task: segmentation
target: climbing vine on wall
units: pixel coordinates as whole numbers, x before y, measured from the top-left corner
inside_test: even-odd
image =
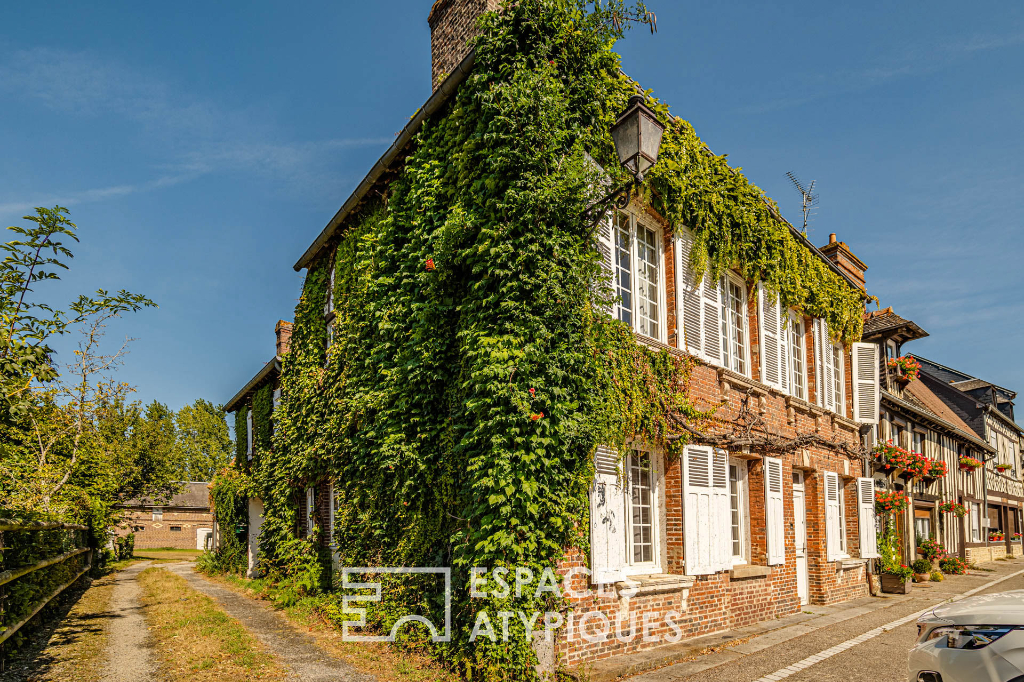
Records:
[[[255,392],[253,398],[253,417],[254,439],[255,445],[261,448],[269,448],[271,444],[272,425],[271,418],[273,407],[273,385],[268,382],[259,387]]]
[[[248,406],[243,404],[235,413],[235,442],[236,454],[235,461],[238,466],[245,466],[247,462],[247,435],[248,431],[247,422]]]
[[[621,33],[622,2],[592,5],[574,0],[525,0],[482,18],[474,71],[444,108],[425,122],[403,167],[381,197],[349,220],[345,232],[311,264],[296,312],[290,351],[283,359],[283,399],[274,415],[273,448],[259,442],[254,487],[266,506],[260,547],[265,560],[281,565],[297,522],[297,489],[326,477],[334,481],[338,552],[345,565],[450,566],[454,568],[456,637],[438,653],[483,680],[530,679],[535,660],[522,625],[512,622],[513,643],[468,642],[476,610],[523,610],[551,607],[531,597],[469,601],[467,570],[473,566],[553,567],[569,546],[588,552],[588,488],[593,475],[592,455],[599,442],[625,450],[636,440],[675,455],[690,436],[678,421],[694,426],[713,418],[687,400],[687,384],[694,362],[638,344],[630,330],[607,317],[608,288],[584,213],[602,179],[587,155],[607,161],[613,153],[608,128],[633,86],[619,72],[619,58],[610,48]],[[687,124],[667,118],[667,108],[651,101],[671,125],[661,163],[647,188],[648,200],[672,222],[690,225],[699,235],[693,261],[714,274],[739,259],[748,278],[764,280],[789,303],[827,318],[836,334],[856,335],[853,307],[860,302],[833,274],[804,258],[756,189],[703,149]],[[386,602],[429,616],[444,607],[436,588],[413,591],[393,585]],[[334,267],[335,332],[329,349],[323,312]],[[395,612],[377,611],[378,624],[387,627]]]

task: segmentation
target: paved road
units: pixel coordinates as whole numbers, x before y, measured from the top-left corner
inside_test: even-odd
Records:
[[[671,666],[639,676],[634,680],[646,682],[681,680],[688,682],[755,682],[767,676],[771,679],[786,668],[840,645],[850,646],[846,650],[826,657],[797,672],[783,673],[787,682],[845,682],[864,680],[872,682],[906,682],[908,653],[916,638],[916,617],[865,641],[856,643],[850,641],[880,627],[911,616],[919,611],[995,580],[1006,577],[1024,569],[1024,561],[994,563],[997,572],[959,578],[955,581],[931,584],[927,587],[915,586],[913,598],[789,640],[784,643],[692,675],[675,675]],[[1024,574],[1011,577],[977,592],[982,594],[1024,588]]]

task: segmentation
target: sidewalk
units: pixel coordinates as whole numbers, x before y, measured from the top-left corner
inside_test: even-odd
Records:
[[[862,598],[830,606],[805,605],[800,613],[735,629],[710,634],[626,656],[602,660],[590,667],[590,681],[595,682],[610,682],[619,678],[637,675],[634,682],[665,682],[682,679],[721,665],[741,659],[802,636],[857,618],[914,602],[920,608],[930,603],[937,604],[1011,575],[1024,569],[1024,560],[1018,559],[984,564],[980,567],[988,570],[974,570],[963,576],[947,576],[943,582],[915,584],[910,595],[885,595]]]

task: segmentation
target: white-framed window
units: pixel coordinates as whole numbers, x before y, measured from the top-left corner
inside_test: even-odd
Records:
[[[663,270],[663,250],[659,228],[647,220],[627,211],[615,211],[612,226],[612,243],[613,283],[615,298],[615,317],[628,325],[638,333],[662,342],[666,341],[665,301],[666,297]]]
[[[912,433],[912,452],[924,455],[926,436],[924,432],[915,429]]]
[[[788,352],[790,357],[791,377],[790,385],[793,396],[803,400],[807,399],[806,357],[805,346],[805,334],[803,317],[794,311],[790,311],[788,330],[789,339]]]
[[[969,503],[970,515],[970,528],[971,542],[981,542],[981,521],[980,504],[976,502]]]
[[[664,504],[662,492],[662,460],[659,452],[633,449],[620,461],[616,450],[600,445],[595,452],[595,478],[590,492],[591,504],[591,560],[592,578],[595,583],[604,584],[622,581],[629,575],[661,573],[664,536]]]
[[[660,569],[659,550],[660,515],[659,510],[659,477],[654,457],[647,451],[635,450],[626,458],[628,507],[627,562],[629,569],[643,572],[647,569]]]
[[[154,507],[152,510],[152,521],[163,521],[163,509],[160,507]]]
[[[720,283],[720,338],[723,363],[725,367],[745,376],[749,376],[746,292],[746,287],[738,278],[730,274],[722,276]]]
[[[842,344],[833,343],[831,347],[833,358],[832,364],[833,372],[832,378],[834,385],[834,408],[836,413],[845,416],[845,384],[844,380],[845,364],[844,360],[845,356],[844,348]]]
[[[336,278],[336,262],[332,259],[330,266],[330,272],[324,309],[327,339],[326,342],[326,348],[330,348],[334,344],[336,315],[335,310],[335,298],[334,293]]]
[[[897,356],[897,346],[895,342],[891,340],[887,340],[885,344],[886,354],[886,359],[895,359]]]
[[[826,539],[827,561],[833,561],[848,558],[845,507],[845,495],[842,480],[836,472],[825,472],[823,477],[825,505]]]
[[[749,563],[749,516],[746,460],[731,459],[729,463],[729,479],[730,513],[732,565],[737,565]]]
[[[315,494],[315,488],[311,486],[306,488],[306,531],[307,535],[311,534],[315,525],[316,517]]]

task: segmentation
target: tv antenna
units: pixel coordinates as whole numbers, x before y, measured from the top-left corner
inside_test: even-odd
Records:
[[[809,185],[805,186],[793,172],[785,173],[802,197],[803,231],[806,234],[809,221],[812,211],[818,207],[819,194],[814,193],[814,189],[816,181],[811,181]]]

